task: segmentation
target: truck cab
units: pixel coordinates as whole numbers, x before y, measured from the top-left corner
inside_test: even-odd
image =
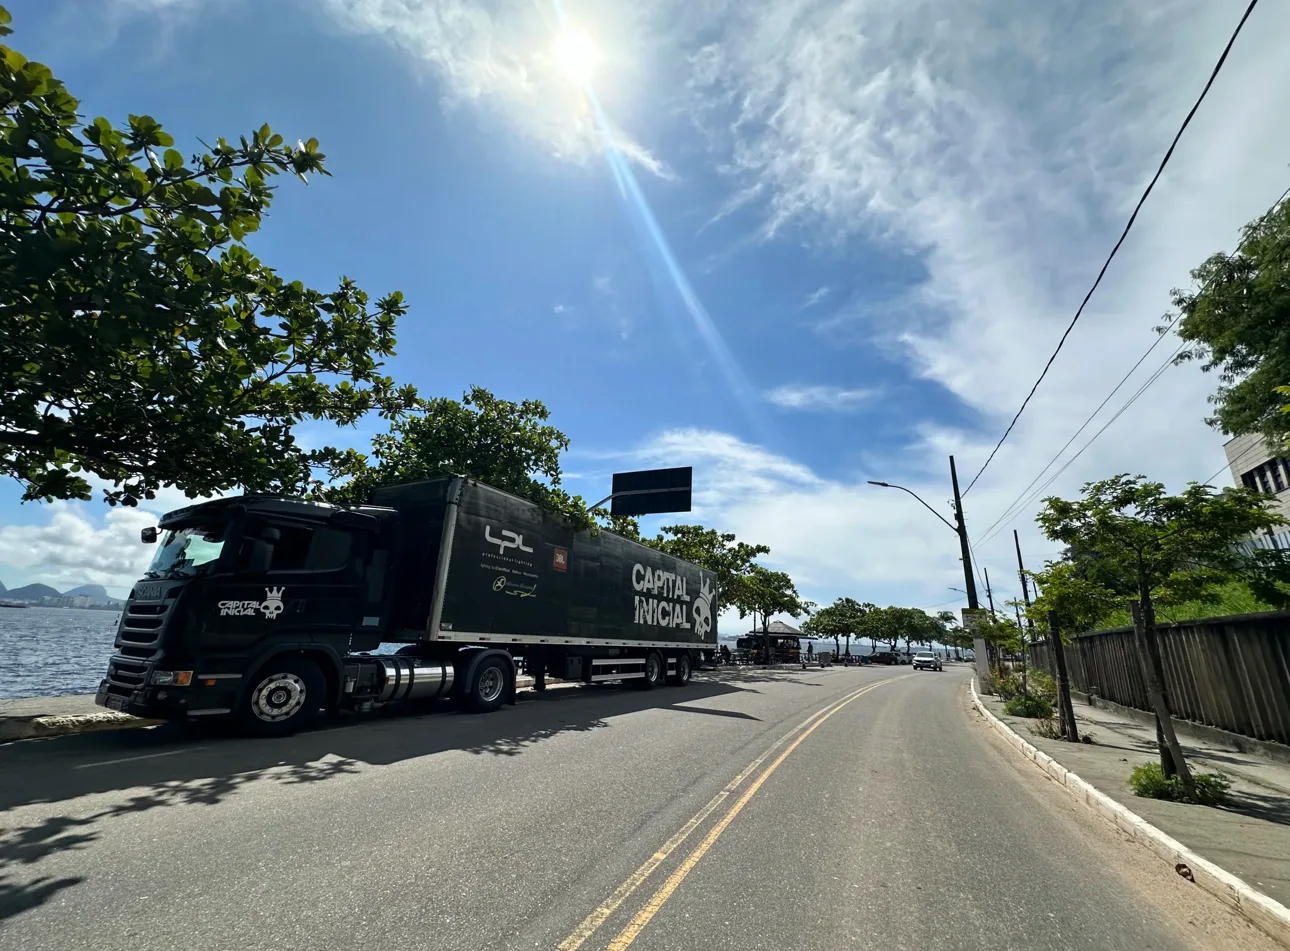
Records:
[[[347,653],[376,649],[387,626],[387,569],[398,529],[397,512],[380,506],[344,507],[273,496],[250,495],[198,504],[166,514],[156,529],[144,529],[143,538],[158,543],[150,567],[132,589],[123,611],[108,670],[95,700],[105,707],[141,716],[161,718],[229,714],[247,689],[246,678],[271,656],[291,655],[321,673],[327,695],[337,694]],[[262,708],[290,707],[307,677],[287,676],[261,699]]]

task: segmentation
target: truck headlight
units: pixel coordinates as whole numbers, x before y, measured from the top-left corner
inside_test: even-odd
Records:
[[[192,681],[193,671],[167,671],[155,670],[151,676],[151,684],[156,685],[181,686],[188,686]]]

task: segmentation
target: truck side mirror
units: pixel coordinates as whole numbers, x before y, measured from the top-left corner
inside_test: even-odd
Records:
[[[158,531],[156,527],[146,527],[141,530],[140,535],[141,542],[145,544],[155,544],[158,538]]]

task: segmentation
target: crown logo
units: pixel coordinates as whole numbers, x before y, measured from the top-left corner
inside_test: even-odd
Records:
[[[266,588],[266,600],[276,600],[280,599],[285,590],[285,586],[274,588],[273,587]]]

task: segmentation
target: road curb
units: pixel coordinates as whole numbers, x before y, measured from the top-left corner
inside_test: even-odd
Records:
[[[1290,909],[1188,848],[1090,784],[1027,741],[992,713],[979,698],[974,676],[969,684],[973,704],[991,727],[1019,752],[1065,789],[1070,795],[1134,840],[1145,846],[1181,874],[1180,866],[1186,866],[1196,884],[1225,903],[1284,946],[1290,949]]]
[[[140,718],[113,711],[103,710],[92,714],[15,716],[0,716],[0,743],[27,739],[46,738],[84,733],[124,729],[135,729],[157,725],[165,721]],[[516,690],[530,689],[534,682],[531,676],[521,675],[516,678]]]
[[[0,742],[37,738],[42,738],[89,732],[146,727],[158,724],[159,720],[143,719],[111,711],[104,711],[100,713],[57,716],[9,717],[0,719]]]

